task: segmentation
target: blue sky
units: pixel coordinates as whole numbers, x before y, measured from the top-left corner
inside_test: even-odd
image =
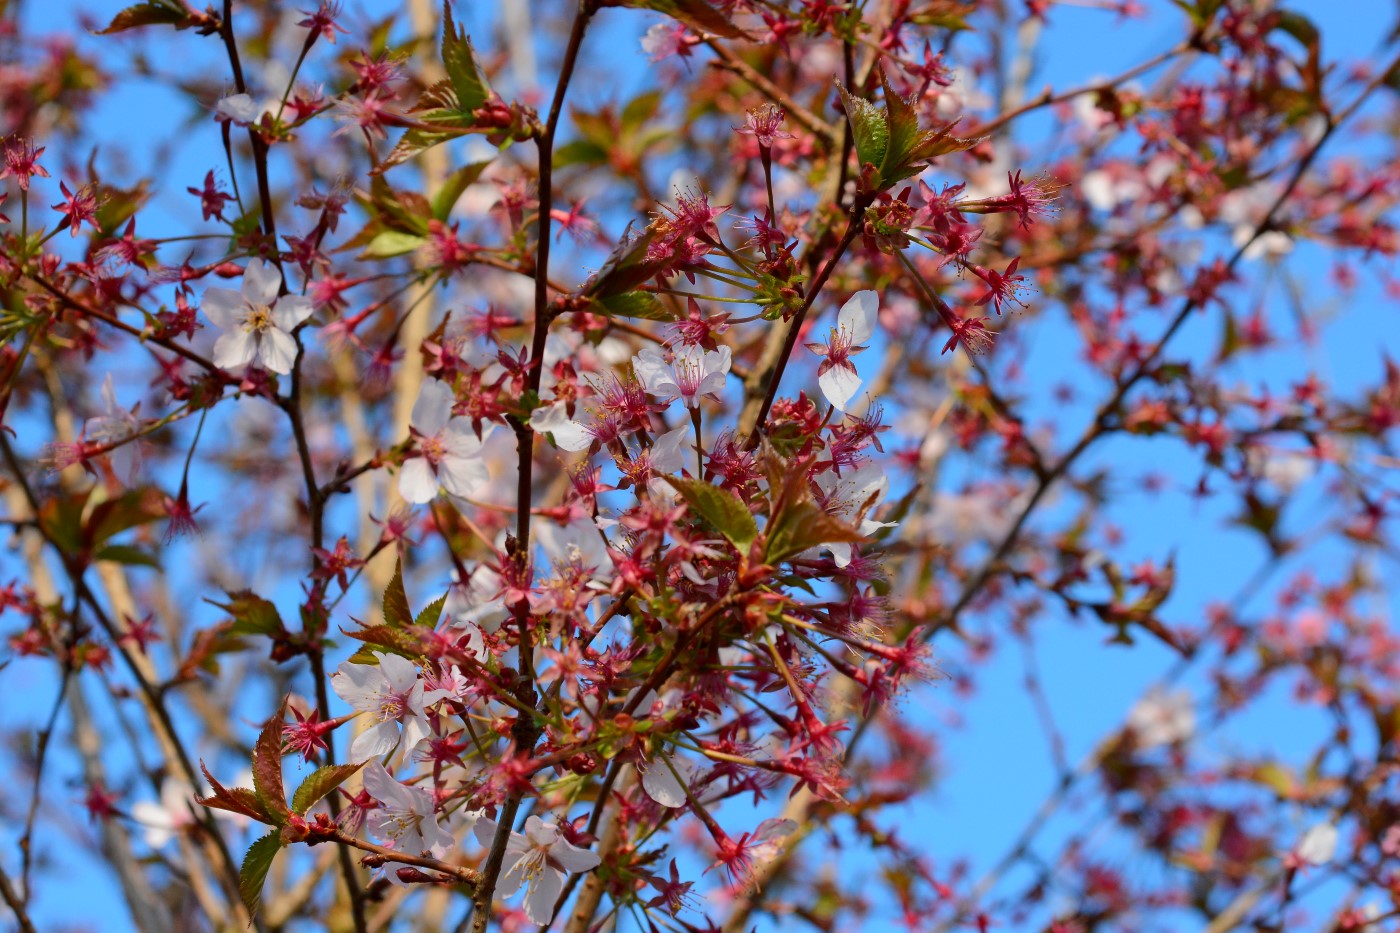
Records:
[[[941,871],[953,854],[971,858],[975,875],[998,858],[1054,783],[1048,748],[1023,684],[1022,653],[1008,640],[978,675],[976,694],[964,699],[944,682],[905,700],[940,719],[956,715],[962,725],[938,728],[945,779],[901,820],[905,837],[924,840]],[[1115,506],[1117,521],[1128,533],[1119,558],[1124,565],[1177,550],[1181,584],[1166,610],[1168,620],[1195,624],[1210,600],[1230,597],[1266,557],[1257,537],[1226,527],[1228,517],[1216,503],[1197,504],[1184,494],[1199,476],[1198,459],[1175,441],[1111,441],[1088,460],[1112,464],[1119,477],[1155,470],[1171,475],[1178,493],[1155,499],[1131,491]],[[1119,723],[1136,697],[1174,664],[1174,655],[1146,639],[1130,650],[1104,644],[1103,627],[1057,619],[1052,613],[1038,629],[1037,661],[1046,696],[1064,733],[1068,759],[1076,763]],[[188,116],[197,123],[160,160],[166,184],[139,224],[144,235],[159,234],[172,215],[187,216],[190,204],[183,187],[198,184],[207,169],[221,164],[216,131],[183,101],[151,82],[124,87],[104,99],[91,130],[109,157],[120,150],[137,170],[151,163],[152,145],[140,128]],[[1386,352],[1400,356],[1400,332],[1390,305],[1364,272],[1358,293],[1331,320],[1310,358],[1254,355],[1233,374],[1247,383],[1285,384],[1305,368],[1316,368],[1341,395],[1376,379]],[[1048,83],[1060,89],[1120,71],[1166,47],[1175,37],[1171,17],[1120,25],[1098,10],[1057,6],[1043,40],[1032,91]],[[1054,314],[1037,318],[1024,338],[1032,345],[1025,378],[1033,417],[1059,417],[1048,389],[1066,380],[1078,386],[1086,403],[1097,400],[1103,386],[1085,378],[1063,320]],[[84,898],[71,897],[74,874],[41,881],[34,914],[44,929],[66,923],[120,933],[121,900],[105,871],[92,862],[81,869]],[[1292,755],[1308,748],[1321,723],[1279,697],[1262,703],[1221,738],[1223,749]],[[616,84],[583,84],[571,99],[583,105],[623,95],[648,83],[636,37],[656,18],[636,11],[607,11],[595,42],[615,45],[622,68]],[[1325,59],[1366,60],[1375,54],[1379,27],[1356,13],[1358,5],[1380,9],[1384,4],[1301,1],[1288,3],[1323,27]],[[7,695],[21,699],[0,706],[0,728],[38,722],[46,712],[55,686],[46,666],[21,659],[0,673]],[[23,6],[23,15],[36,31],[70,31],[76,11],[90,12],[94,21],[106,21],[122,4],[60,0]],[[186,33],[169,40],[170,59],[157,64],[209,75],[224,75],[225,64],[217,43]],[[1316,248],[1303,247],[1289,265],[1311,294],[1326,296],[1328,262]],[[1219,318],[1202,314],[1182,333],[1182,347],[1209,348],[1218,334]],[[65,783],[79,774],[75,761],[61,754],[52,761],[53,774]],[[481,30],[487,4],[465,4],[461,15],[470,30]],[[1320,576],[1335,572],[1340,554],[1325,550],[1311,557]],[[2,834],[4,864],[14,864],[12,835]],[[112,40],[80,35],[78,41],[90,49]],[[51,791],[52,797],[82,793],[64,784]],[[1272,589],[1266,585],[1251,606],[1265,606]],[[1044,127],[1030,119],[1023,142]],[[956,649],[949,649],[949,667],[959,664]],[[1154,16],[1171,7],[1153,0]],[[1048,838],[1065,830],[1055,823]],[[351,2],[352,18],[363,6]]]

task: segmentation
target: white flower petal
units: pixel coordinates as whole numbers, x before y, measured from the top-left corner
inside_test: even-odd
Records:
[[[248,304],[240,293],[225,288],[211,287],[204,290],[201,297],[201,309],[214,325],[225,331],[241,327],[249,312]]]
[[[838,314],[838,326],[850,334],[852,343],[858,345],[865,344],[872,337],[878,313],[878,294],[871,290],[863,290],[853,295],[842,307]]]
[[[674,394],[669,390],[674,388],[672,368],[667,364],[661,351],[654,347],[645,347],[637,355],[632,357],[633,369],[636,376],[649,393],[656,395],[665,395]]]
[[[295,340],[288,334],[274,327],[270,327],[262,333],[262,337],[258,344],[258,354],[267,370],[282,375],[290,374],[295,363],[298,349]]]
[[[251,363],[258,351],[258,343],[250,333],[241,329],[225,332],[215,343],[213,358],[215,365],[224,369],[232,369]]]
[[[478,457],[465,458],[448,455],[440,464],[440,477],[443,487],[452,495],[464,498],[471,498],[490,482],[490,476],[482,459]]]
[[[542,926],[549,923],[553,916],[554,906],[564,886],[564,874],[546,866],[536,877],[530,886],[524,899],[523,905],[528,919],[534,924]]]
[[[215,113],[240,124],[249,124],[258,114],[258,107],[252,97],[245,92],[225,97],[218,101],[215,108]]]
[[[454,401],[454,395],[452,389],[444,383],[437,380],[424,381],[411,413],[411,425],[421,434],[428,436],[436,436],[446,427],[452,416],[451,412]]]
[[[303,296],[289,294],[278,299],[273,307],[273,320],[277,327],[285,331],[290,332],[298,325],[311,316],[315,309],[311,300]]]
[[[427,503],[437,495],[439,483],[425,457],[407,460],[400,471],[398,486],[399,495],[407,502],[414,505]]]
[[[350,751],[350,761],[360,761],[378,758],[392,751],[399,743],[399,728],[396,721],[378,723],[363,732],[354,739]]]
[[[819,385],[828,402],[837,410],[844,412],[849,401],[854,396],[863,382],[854,369],[843,365],[836,365],[829,368],[818,377]]]
[[[258,258],[250,260],[244,272],[241,290],[243,296],[250,305],[271,308],[277,301],[283,277],[277,267]]]
[[[1299,858],[1313,865],[1319,866],[1329,863],[1335,856],[1339,834],[1337,828],[1330,824],[1322,823],[1313,826],[1307,830],[1297,845],[1296,852]]]
[[[682,808],[687,802],[685,788],[677,776],[678,772],[689,780],[690,776],[687,772],[694,769],[689,762],[669,758],[665,753],[659,753],[642,773],[642,782],[645,791],[653,800],[665,807],[672,808]]]

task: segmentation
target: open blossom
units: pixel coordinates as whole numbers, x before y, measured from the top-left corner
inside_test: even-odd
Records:
[[[284,375],[291,372],[297,353],[297,345],[290,333],[313,313],[314,307],[308,298],[295,295],[279,295],[283,276],[276,267],[254,258],[245,269],[240,292],[214,287],[205,289],[201,299],[201,307],[210,320],[224,332],[214,346],[214,363],[222,368],[232,368],[249,364],[256,360],[269,371]]]
[[[716,397],[724,388],[726,376],[731,368],[731,349],[726,345],[711,352],[694,345],[686,345],[675,349],[671,363],[667,363],[663,352],[655,347],[644,348],[632,360],[635,373],[650,394],[666,399],[681,398],[687,408],[698,408],[700,396]]]
[[[793,134],[785,132],[782,128],[785,115],[782,108],[770,103],[747,111],[745,126],[735,128],[740,135],[752,135],[764,149],[771,148],[775,139],[794,139]]]
[[[596,853],[573,845],[560,832],[557,824],[532,815],[527,819],[524,834],[511,832],[506,845],[497,893],[503,897],[510,897],[524,884],[527,889],[523,907],[528,918],[533,924],[545,924],[551,921],[555,903],[564,887],[566,874],[590,871],[602,861]],[[491,846],[497,829],[497,822],[482,818],[475,826],[476,837],[485,846]]]
[[[865,517],[883,497],[888,489],[888,478],[882,469],[874,464],[867,464],[855,470],[838,475],[833,471],[821,473],[816,478],[822,506],[837,519],[852,523],[859,522],[858,528],[862,535],[872,535],[882,528],[893,527],[895,523],[875,521]],[[837,566],[844,569],[852,561],[852,545],[847,542],[836,542],[822,545],[830,551]]]
[[[377,833],[391,841],[395,849],[410,854],[430,853],[441,859],[454,844],[453,836],[439,824],[435,815],[435,803],[432,791],[424,787],[406,785],[393,778],[378,761],[372,761],[362,770],[364,789],[380,803],[371,820],[372,827]],[[388,877],[396,878],[391,871]]]
[[[231,122],[240,126],[246,126],[252,124],[265,110],[247,92],[226,96],[218,101],[214,109],[216,120],[222,123]]]
[[[482,456],[482,446],[490,431],[479,438],[473,429],[471,419],[452,415],[454,396],[452,389],[442,381],[430,380],[423,385],[411,413],[411,421],[421,456],[406,461],[400,474],[398,489],[405,501],[414,504],[428,503],[437,495],[439,484],[454,496],[469,497],[491,480]]]
[[[357,711],[369,714],[376,722],[355,738],[350,750],[350,759],[357,761],[380,757],[399,747],[401,758],[431,733],[424,709],[443,698],[443,691],[425,691],[418,669],[411,661],[397,655],[377,654],[378,662],[372,665],[343,663],[331,679],[334,691]]]
[[[696,764],[686,759],[673,757],[665,752],[658,751],[651,762],[638,763],[638,770],[641,774],[643,788],[650,798],[665,807],[674,809],[686,806],[688,799],[686,790],[694,785],[700,769]]]
[[[1311,865],[1318,866],[1327,864],[1334,858],[1338,841],[1338,829],[1330,823],[1320,823],[1309,828],[1302,836],[1294,849],[1294,853],[1300,861]]]
[[[855,294],[840,308],[836,327],[832,328],[825,343],[807,343],[808,350],[825,357],[818,371],[818,384],[827,400],[836,410],[844,412],[847,405],[862,383],[851,357],[865,349],[864,344],[871,338],[878,311],[878,297],[874,291],[866,290]]]
[[[103,383],[102,396],[104,413],[86,420],[82,434],[88,441],[103,446],[128,439],[140,431],[143,421],[138,416],[140,402],[129,411],[119,406],[116,401],[112,375],[108,373]],[[111,465],[116,475],[129,485],[134,484],[141,466],[141,454],[139,441],[132,440],[111,451]]]
[[[1129,713],[1127,724],[1132,731],[1138,748],[1145,749],[1177,743],[1189,739],[1194,732],[1196,723],[1194,705],[1189,691],[1181,690],[1170,693],[1155,688],[1136,703]]]

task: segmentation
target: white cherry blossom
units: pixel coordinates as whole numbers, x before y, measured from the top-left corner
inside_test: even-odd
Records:
[[[372,761],[362,770],[364,789],[379,802],[379,808],[373,811],[369,823],[378,834],[390,840],[396,850],[415,855],[428,853],[438,858],[443,858],[454,843],[453,836],[437,822],[433,792],[425,787],[406,785],[393,778],[378,761]],[[396,872],[389,871],[388,878],[396,880]]]
[[[671,362],[667,362],[661,349],[654,347],[645,348],[632,358],[634,373],[650,394],[665,399],[681,398],[686,407],[698,408],[700,396],[714,397],[723,390],[731,365],[731,350],[726,345],[710,351],[694,345],[686,345],[675,349]]]
[[[407,460],[400,473],[398,490],[405,501],[414,504],[428,503],[436,496],[440,485],[453,495],[468,498],[491,481],[482,453],[484,443],[492,431],[489,426],[479,439],[469,418],[452,415],[454,397],[452,389],[443,382],[431,380],[424,383],[411,414],[411,425],[416,435],[421,456]]]
[[[381,756],[400,746],[400,756],[405,755],[431,733],[424,710],[444,697],[445,691],[425,691],[418,669],[410,660],[396,655],[376,654],[379,663],[370,665],[345,662],[331,678],[332,687],[338,695],[356,710],[370,715],[376,723],[354,738],[350,751],[351,760],[360,761]]]
[[[116,400],[112,374],[107,373],[101,392],[104,408],[103,414],[85,420],[83,435],[90,442],[105,445],[129,438],[140,430],[143,422],[139,416],[140,402],[130,410],[120,407]],[[136,483],[142,460],[140,442],[134,440],[123,444],[112,451],[110,455],[111,466],[116,475],[129,485]]]
[[[1132,731],[1138,747],[1144,749],[1177,743],[1189,739],[1194,732],[1196,723],[1194,705],[1189,691],[1181,690],[1168,693],[1158,688],[1154,688],[1135,704],[1129,713],[1127,724]]]
[[[858,527],[862,535],[871,535],[882,528],[893,527],[896,523],[875,521],[865,517],[885,495],[889,484],[888,478],[880,467],[874,464],[866,464],[853,471],[849,470],[838,476],[833,470],[819,474],[816,481],[820,491],[820,501],[823,507],[836,518],[849,523],[859,522]],[[852,558],[852,545],[846,542],[835,542],[822,545],[830,551],[837,566],[843,568],[849,565]]]
[[[258,361],[266,370],[283,375],[290,373],[297,354],[297,343],[290,333],[315,311],[311,300],[303,296],[278,294],[282,284],[282,274],[276,267],[259,259],[252,259],[245,269],[240,292],[215,287],[205,288],[201,300],[202,309],[212,322],[224,332],[215,343],[213,363],[222,368],[231,369]]]
[[[1294,851],[1298,858],[1302,861],[1315,866],[1320,866],[1331,862],[1335,855],[1339,835],[1337,827],[1329,823],[1319,823],[1309,828],[1300,839]]]
[[[602,861],[596,853],[573,845],[560,832],[556,823],[532,815],[527,819],[524,834],[511,832],[506,845],[497,891],[502,897],[508,897],[525,885],[527,889],[523,907],[528,918],[534,924],[545,924],[551,921],[555,903],[564,886],[566,874],[590,871]],[[487,847],[492,844],[498,825],[495,821],[483,818],[476,823],[475,830],[478,840]]]
[[[825,343],[807,343],[808,350],[825,357],[818,371],[818,383],[826,399],[836,410],[844,412],[862,383],[851,357],[864,350],[866,344],[872,337],[878,313],[878,296],[874,291],[866,290],[855,294],[839,309],[836,327],[831,329]]]

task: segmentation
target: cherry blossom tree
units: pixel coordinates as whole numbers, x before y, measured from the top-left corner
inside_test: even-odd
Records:
[[[1400,916],[1400,641],[1391,622],[1400,366],[1391,360],[1400,192],[1400,27],[1377,20],[1374,55],[1352,57],[1292,0],[545,0],[528,3],[287,6],[150,0],[89,20],[0,8],[0,471],[8,535],[0,569],[8,776],[0,878],[6,921],[25,933],[48,927],[49,892],[106,883],[121,901],[89,920],[111,930],[539,931],[1392,929]],[[971,836],[938,830],[949,772],[989,774],[978,757],[946,754],[966,715],[1044,800],[1010,833],[992,783],[965,808]],[[1128,704],[1077,711],[1110,727],[1085,739],[1047,683],[1093,684],[1148,659]],[[1086,24],[1148,51],[1119,74],[1084,74],[1057,36]],[[1010,669],[1044,742],[1034,748],[968,711]],[[143,102],[115,126],[130,151],[103,134],[123,93]]]

